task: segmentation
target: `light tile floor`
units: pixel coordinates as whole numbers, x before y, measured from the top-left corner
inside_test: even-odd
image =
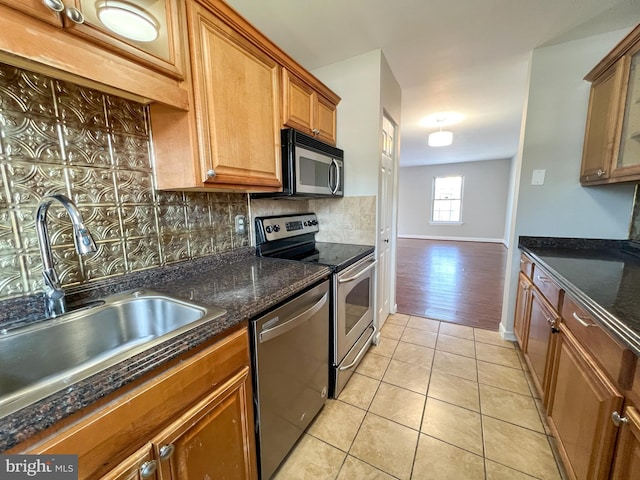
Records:
[[[382,331],[380,345],[372,346],[337,400],[329,400],[275,475],[276,480],[336,480],[438,479],[477,480],[559,479],[564,478],[553,455],[553,441],[541,411],[541,403],[529,381],[526,365],[514,343],[502,340],[499,333],[412,316],[397,314],[389,317]]]

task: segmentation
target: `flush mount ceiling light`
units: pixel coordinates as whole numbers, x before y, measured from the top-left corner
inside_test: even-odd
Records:
[[[447,146],[452,144],[453,134],[451,131],[443,131],[442,127],[445,122],[445,119],[440,119],[436,121],[439,126],[439,131],[429,134],[428,139],[428,145],[432,147],[438,147]]]
[[[419,122],[421,126],[428,128],[445,127],[459,123],[460,121],[464,119],[464,115],[457,112],[448,111],[446,112],[439,112],[428,116],[423,118]]]
[[[451,131],[444,131],[440,130],[429,134],[428,139],[428,145],[432,147],[436,147],[447,146],[452,144],[453,134]]]
[[[96,2],[96,9],[97,15],[101,22],[110,30],[126,38],[142,42],[149,42],[158,38],[160,26],[159,22],[149,13],[138,6],[129,2],[116,0],[102,0]]]

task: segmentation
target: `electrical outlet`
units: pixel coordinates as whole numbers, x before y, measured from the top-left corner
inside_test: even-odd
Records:
[[[235,218],[235,232],[238,234],[244,234],[246,230],[245,221],[245,217],[242,215],[236,215]]]

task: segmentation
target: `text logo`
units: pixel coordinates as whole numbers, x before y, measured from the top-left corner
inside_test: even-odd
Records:
[[[0,455],[0,480],[44,479],[51,480],[78,480],[78,455],[16,455]]]

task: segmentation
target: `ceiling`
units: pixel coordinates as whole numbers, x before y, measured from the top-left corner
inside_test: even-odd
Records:
[[[522,113],[526,95],[529,53],[535,48],[608,31],[633,27],[640,22],[640,0],[293,0],[225,0],[309,71],[377,49],[381,49],[402,89],[401,148],[400,166],[406,166],[510,158],[517,153]],[[420,120],[427,116],[442,111],[455,111],[463,114],[465,119],[450,128],[454,134],[453,145],[446,147],[428,147],[427,134],[437,129],[420,126]]]

